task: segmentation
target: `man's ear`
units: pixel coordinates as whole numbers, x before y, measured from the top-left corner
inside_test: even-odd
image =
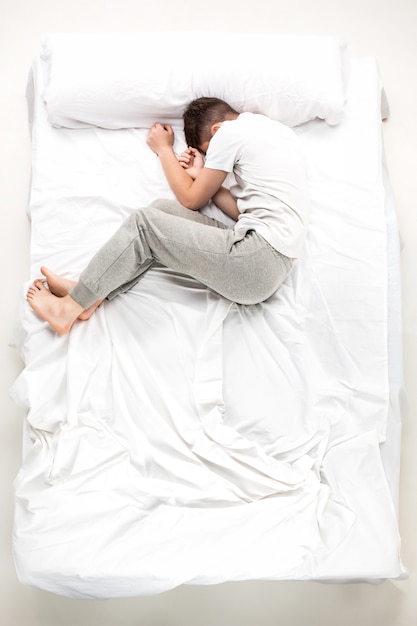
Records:
[[[214,135],[217,131],[222,125],[222,122],[220,122],[213,124],[211,127],[211,133],[213,137]]]

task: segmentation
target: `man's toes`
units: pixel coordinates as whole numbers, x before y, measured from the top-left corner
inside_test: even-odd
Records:
[[[27,297],[32,298],[36,297],[40,292],[44,291],[44,292],[48,291],[45,287],[44,282],[40,279],[36,279],[33,283],[29,288],[27,292]]]
[[[41,279],[37,279],[34,281],[34,285],[39,291],[48,290],[45,281]]]

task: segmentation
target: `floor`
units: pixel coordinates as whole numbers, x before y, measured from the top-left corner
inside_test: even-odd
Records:
[[[414,419],[417,409],[417,292],[414,287],[417,264],[417,214],[414,200],[417,196],[417,86],[415,65],[417,61],[417,0],[308,0],[209,0],[101,0],[0,0],[0,183],[2,236],[1,255],[2,281],[0,345],[2,365],[0,439],[0,483],[2,498],[0,529],[0,622],[6,626],[131,626],[139,624],[146,626],[328,626],[336,624],[340,626],[411,626],[417,623],[417,497],[414,478],[417,474],[417,425]],[[19,355],[8,345],[13,329],[17,296],[22,284],[28,277],[29,224],[25,213],[30,177],[30,138],[28,132],[25,92],[27,74],[33,57],[38,53],[42,34],[54,32],[137,31],[171,29],[226,30],[236,31],[342,35],[348,40],[351,54],[376,56],[391,107],[391,118],[383,125],[387,160],[397,202],[400,228],[404,244],[402,255],[404,364],[409,407],[404,421],[400,501],[400,526],[403,542],[403,559],[410,572],[409,579],[399,582],[387,581],[379,585],[354,584],[328,585],[306,582],[224,584],[216,587],[184,587],[159,596],[126,600],[88,601],[69,600],[22,586],[16,578],[11,552],[13,501],[13,481],[21,462],[21,439],[23,412],[9,398],[9,389],[22,367]]]

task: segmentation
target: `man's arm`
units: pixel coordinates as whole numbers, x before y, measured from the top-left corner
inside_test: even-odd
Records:
[[[216,206],[227,215],[234,220],[237,221],[239,216],[239,212],[236,200],[229,190],[225,187],[221,187],[214,195],[212,199]]]
[[[172,190],[180,203],[184,206],[193,210],[196,210],[204,206],[215,194],[220,188],[226,177],[226,172],[219,170],[205,169],[204,167],[198,177],[194,180],[188,175],[179,162],[173,150],[174,134],[171,126],[157,123],[151,128],[148,137],[147,142],[150,148],[159,156],[165,175]]]
[[[194,148],[190,147],[180,155],[179,160],[180,163],[187,173],[194,180],[200,175],[204,167],[204,160],[201,154]],[[223,186],[213,195],[212,199],[216,206],[232,219],[237,221],[239,214],[236,200],[229,190]]]

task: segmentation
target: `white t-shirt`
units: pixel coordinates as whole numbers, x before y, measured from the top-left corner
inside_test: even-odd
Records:
[[[299,141],[294,132],[286,126],[259,114],[241,113],[236,120],[226,120],[210,140],[204,167],[233,173],[237,184],[230,189],[236,199],[240,214],[235,229],[255,230],[261,235],[277,250],[288,257],[297,258],[305,239],[309,206],[306,166]]]

